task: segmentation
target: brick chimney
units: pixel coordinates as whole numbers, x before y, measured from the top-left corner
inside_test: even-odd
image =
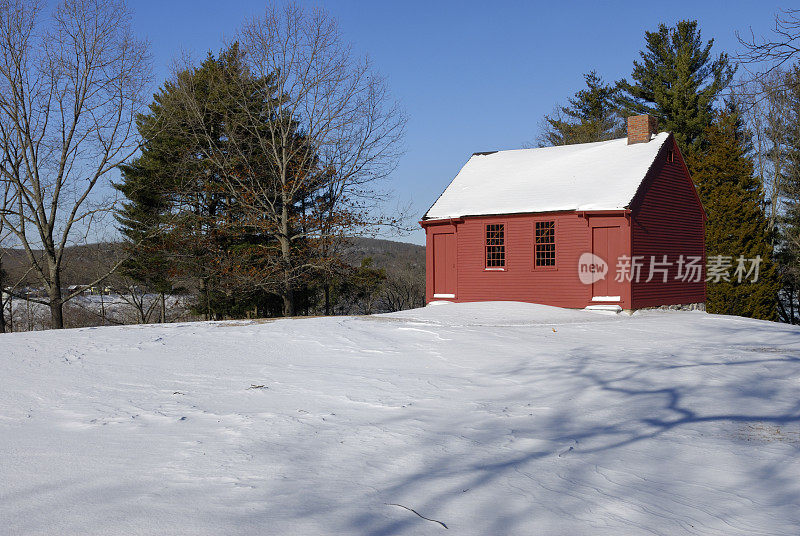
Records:
[[[627,118],[627,140],[628,145],[638,143],[645,143],[650,141],[652,135],[658,134],[658,120],[654,117],[646,114],[644,115],[631,116]]]

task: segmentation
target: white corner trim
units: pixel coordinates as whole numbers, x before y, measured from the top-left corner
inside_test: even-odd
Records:
[[[621,301],[621,296],[596,296],[592,298],[592,301]]]
[[[436,298],[455,298],[455,294],[434,294],[433,297]]]

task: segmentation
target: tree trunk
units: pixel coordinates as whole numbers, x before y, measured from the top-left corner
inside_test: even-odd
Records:
[[[330,316],[330,288],[329,284],[326,283],[324,286],[324,294],[325,314],[326,316]]]
[[[283,312],[284,316],[295,316],[295,307],[291,276],[291,245],[289,239],[289,225],[288,200],[284,194],[281,216],[281,235],[279,239],[281,246],[281,256],[283,265],[284,275],[282,298],[283,298]]]
[[[283,313],[285,317],[290,317],[296,315],[294,298],[293,291],[291,286],[291,282],[287,276],[284,282],[284,286],[282,295],[283,303]]]
[[[160,320],[159,318],[160,323],[165,323],[166,321],[165,299],[165,295],[163,291],[160,294],[160,305],[161,309],[160,314]]]
[[[51,317],[51,329],[64,329],[63,314],[63,302],[62,304],[59,290],[56,297],[51,297],[50,300],[49,305]]]
[[[211,320],[210,294],[210,292],[207,278],[201,278],[201,292],[205,300],[205,320],[207,321]]]
[[[4,273],[2,267],[2,252],[0,252],[0,333],[6,333],[5,306],[3,291],[5,285],[5,280]]]
[[[145,324],[147,320],[144,308],[144,300],[138,301],[133,295],[132,300],[135,304],[135,307],[137,311],[137,324]]]
[[[51,328],[56,329],[64,329],[63,312],[63,307],[62,294],[60,280],[60,271],[57,267],[51,270],[51,280],[48,290],[49,304],[51,316]]]

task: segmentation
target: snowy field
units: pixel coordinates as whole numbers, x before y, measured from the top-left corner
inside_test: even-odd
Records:
[[[394,534],[791,535],[800,534],[800,328],[696,312],[649,312],[627,317],[510,303],[439,305],[381,316],[300,319],[258,323],[232,322],[113,327],[0,335],[0,534],[299,534]]]

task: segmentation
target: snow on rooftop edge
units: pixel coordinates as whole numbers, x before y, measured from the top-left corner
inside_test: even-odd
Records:
[[[659,151],[669,137],[670,133],[662,132],[653,137],[650,142],[627,145],[627,138],[591,143],[531,149],[509,150],[472,156],[426,214],[424,219],[439,219],[478,215],[557,211],[562,210],[613,210],[627,208]]]

